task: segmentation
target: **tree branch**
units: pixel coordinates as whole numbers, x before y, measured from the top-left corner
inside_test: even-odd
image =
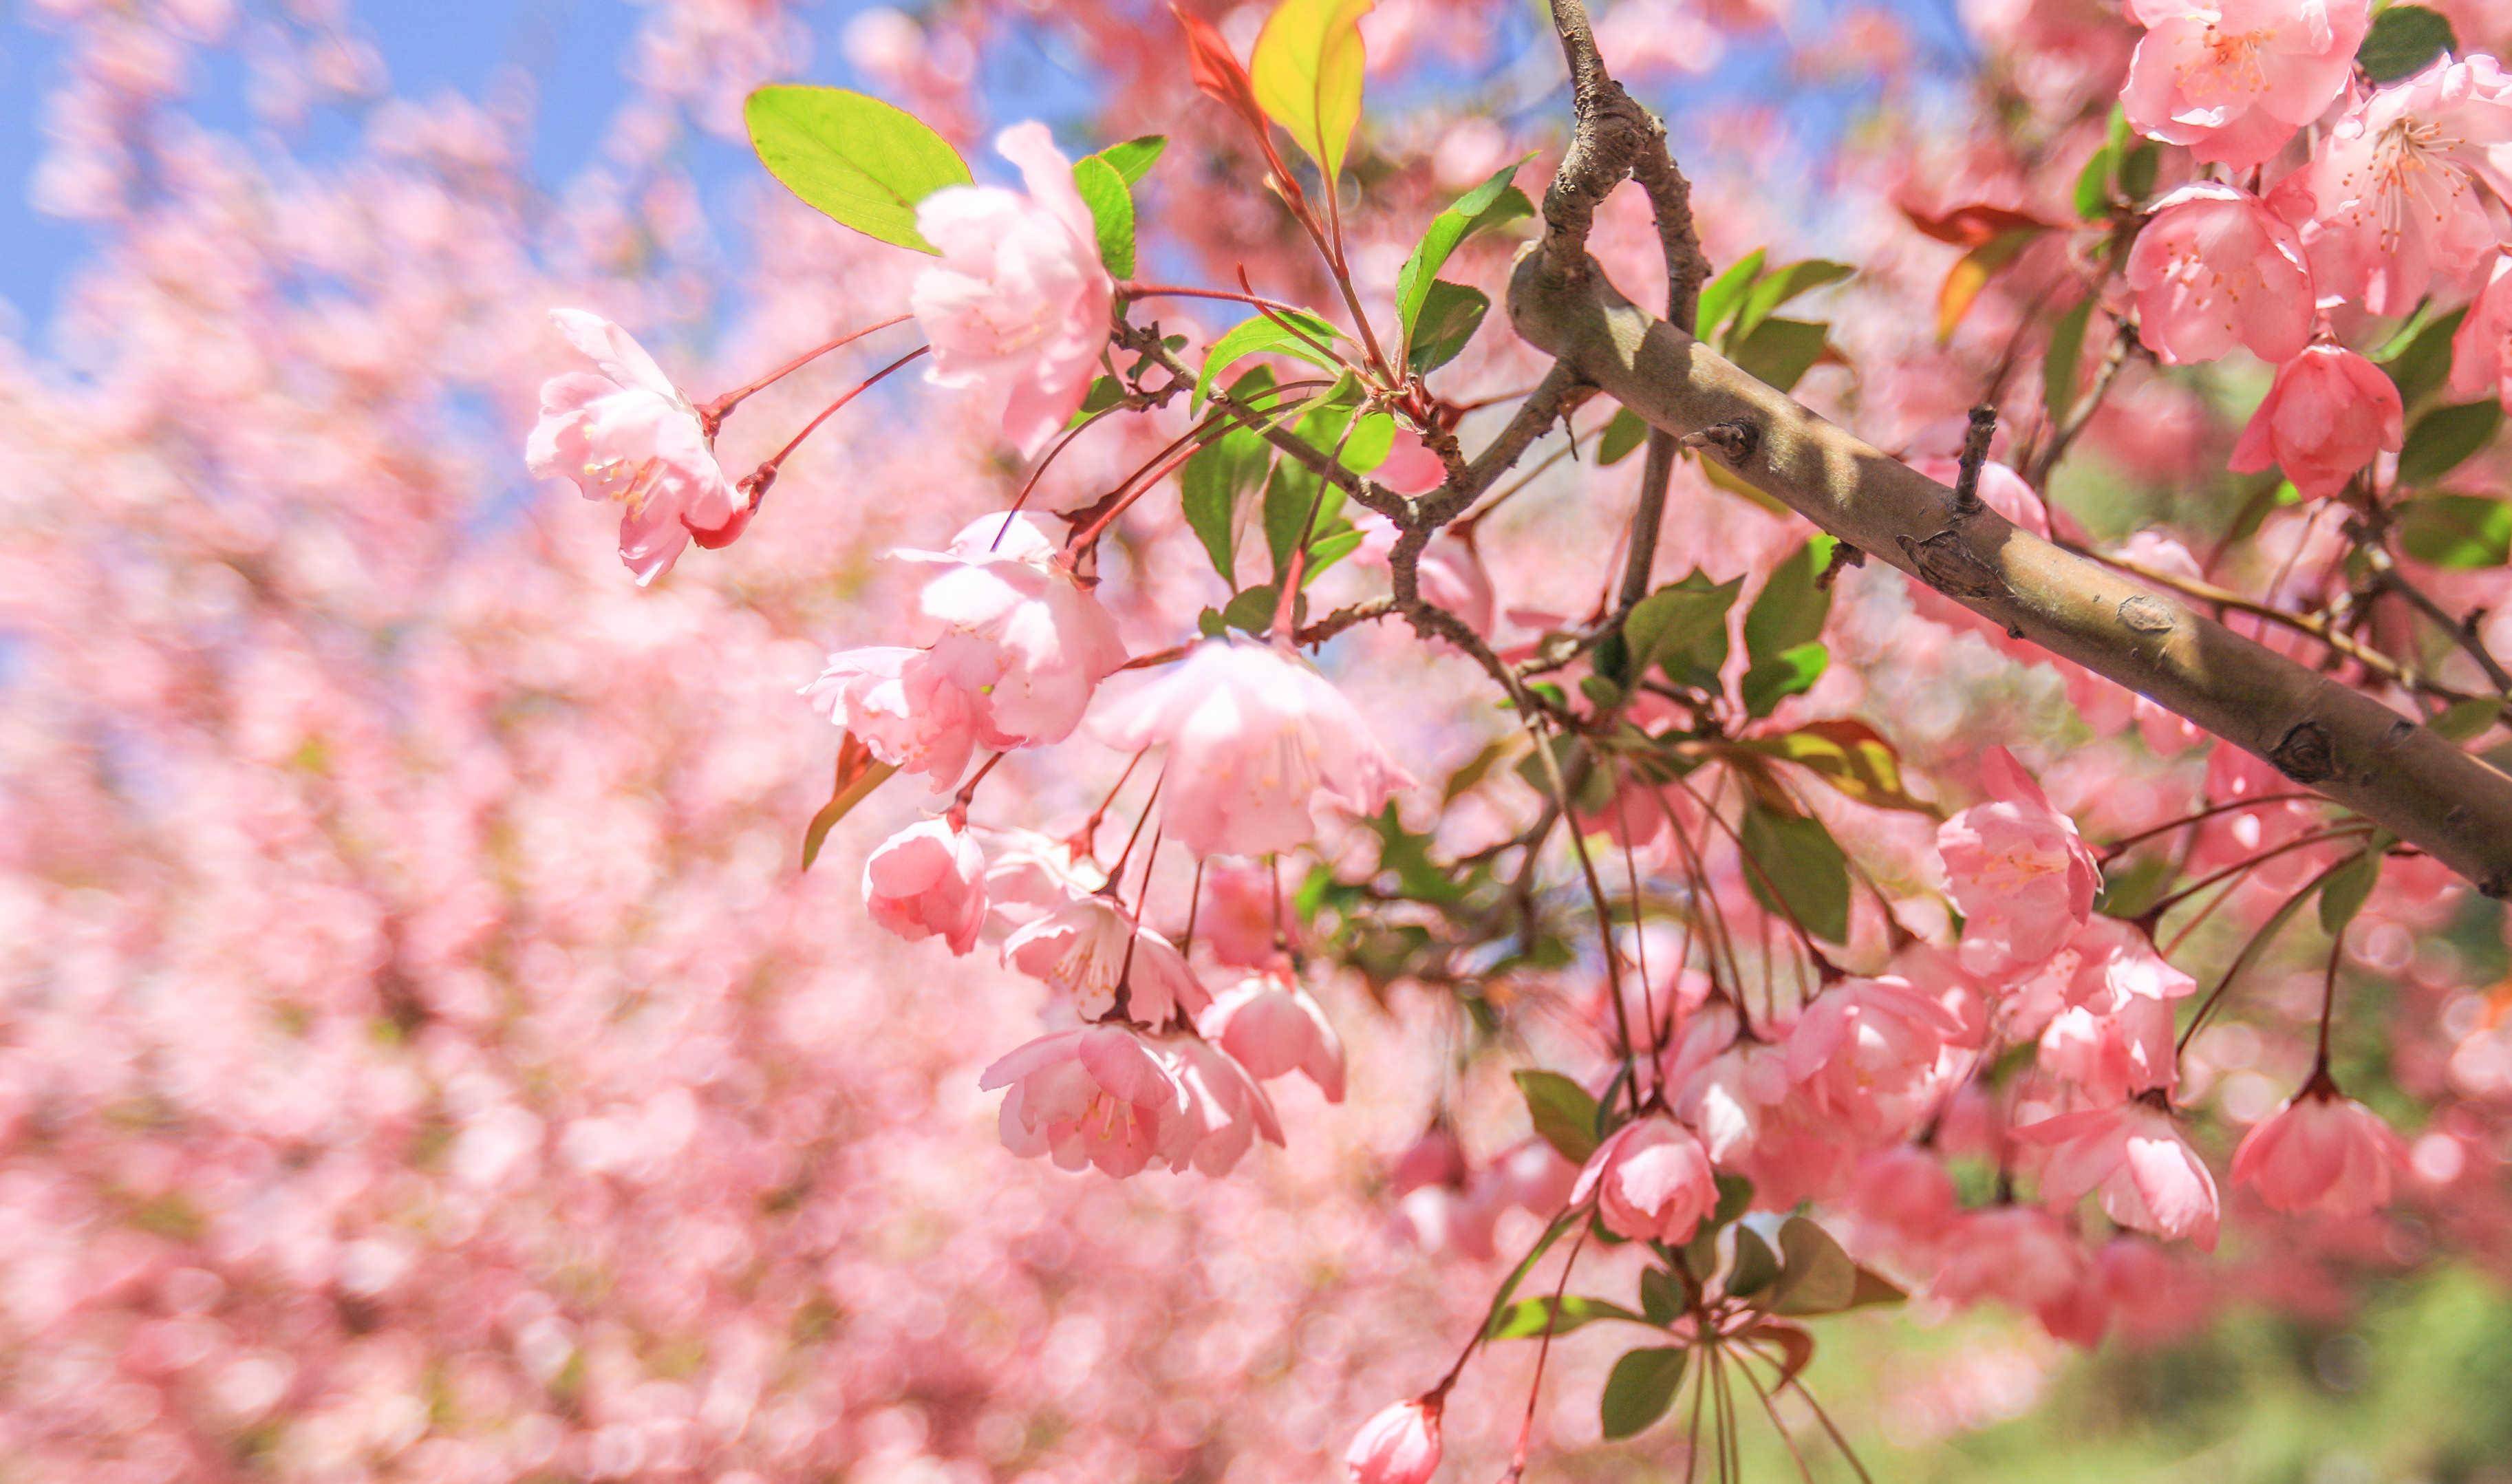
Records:
[[[1882,558],[2004,628],[2144,695],[2418,845],[2496,898],[2512,894],[2512,779],[2383,704],[2016,527],[1987,507],[1957,517],[1951,492],[1743,371],[1683,332],[1629,304],[1597,270],[1560,275],[1539,247],[1522,256],[1510,287],[1510,309],[1516,331],[1658,429],[1679,437],[1725,422],[1752,429],[1751,447],[1728,462],[1741,477],[1847,542]]]

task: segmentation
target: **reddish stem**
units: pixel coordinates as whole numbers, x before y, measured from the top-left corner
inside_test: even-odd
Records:
[[[704,431],[712,437],[727,414],[749,397],[807,365],[822,356],[878,332],[903,323],[912,316],[903,314],[840,335],[800,356],[763,376],[737,389],[726,393],[699,407],[698,411]]]

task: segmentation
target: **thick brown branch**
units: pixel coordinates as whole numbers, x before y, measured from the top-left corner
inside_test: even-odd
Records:
[[[1951,492],[1743,371],[1683,332],[1629,304],[1595,269],[1567,279],[1550,272],[1540,248],[1520,259],[1509,302],[1516,330],[1656,428],[1679,436],[1729,421],[1756,429],[1752,449],[1732,465],[1738,475],[1842,539],[1898,566],[1995,623],[2146,696],[2421,847],[2498,898],[2512,893],[2512,779],[2375,699],[2231,632],[2197,612],[2016,527],[1986,507],[1957,519]]]

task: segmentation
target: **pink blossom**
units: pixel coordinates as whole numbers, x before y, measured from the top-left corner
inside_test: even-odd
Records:
[[[1191,1167],[1214,1178],[1229,1173],[1259,1138],[1279,1147],[1284,1142],[1277,1115],[1269,1098],[1247,1071],[1223,1048],[1191,1034],[1158,1038],[1187,1098],[1187,1114],[1182,1141],[1162,1152],[1173,1170]]]
[[[965,694],[984,745],[996,748],[1038,746],[1064,740],[1079,723],[1099,683],[1124,663],[1126,653],[1110,615],[1056,561],[1059,549],[1024,515],[988,515],[971,522],[940,552],[901,549],[890,555],[932,567],[910,617],[909,635]]]
[[[1202,1130],[1190,1119],[1189,1094],[1174,1066],[1130,1027],[1098,1025],[1053,1033],[1030,1041],[992,1064],[980,1076],[980,1090],[1007,1089],[998,1121],[1004,1146],[1023,1158],[1048,1153],[1059,1167],[1075,1171],[1089,1165],[1119,1179],[1139,1172],[1167,1151],[1191,1147]]]
[[[2368,0],[2227,0],[2217,6],[2198,0],[2132,0],[2130,15],[2147,29],[2135,51],[2121,99],[2129,121],[2139,132],[2167,142],[2188,145],[2197,159],[2244,169],[2262,163],[2301,127],[2314,121],[2342,91],[2370,21]]]
[[[1960,1033],[1960,1024],[1943,1006],[1898,978],[1850,979],[1817,995],[1789,1030],[1785,1046],[1788,1074],[1807,1097],[1806,1114],[1835,1134],[1881,1142],[1902,1134],[1927,1113],[1939,1090],[1938,1069],[1948,1040]]]
[[[1199,1029],[1259,1079],[1270,1080],[1297,1070],[1309,1077],[1330,1102],[1341,1102],[1345,1092],[1346,1061],[1343,1044],[1323,1011],[1307,992],[1278,970],[1251,975],[1217,996],[1199,1020]]]
[[[536,477],[573,480],[586,498],[622,504],[619,553],[641,585],[669,569],[693,533],[728,540],[748,515],[747,502],[726,479],[696,409],[639,344],[621,328],[584,310],[558,309],[550,317],[565,338],[596,366],[596,371],[564,373],[543,383],[540,414],[528,442],[526,462]]]
[[[874,849],[864,866],[863,884],[867,907],[874,920],[904,939],[942,936],[954,955],[965,956],[973,947],[987,911],[984,853],[966,832],[941,820],[925,820],[902,830]]]
[[[2480,55],[2456,61],[2444,58],[2414,77],[2362,98],[2328,131],[2306,167],[2278,189],[2301,193],[2311,204],[2302,237],[2320,293],[2354,298],[2375,314],[2404,316],[2429,292],[2466,289],[2496,248],[2505,196],[2512,190],[2504,146],[2512,142],[2512,84],[2492,58]]]
[[[1959,1307],[1991,1300],[2037,1312],[2065,1302],[2087,1272],[2087,1260],[2078,1242],[2051,1213],[2031,1206],[2002,1205],[1962,1214],[1943,1236],[1940,1270],[1928,1287],[1935,1297]]]
[[[1097,1020],[1115,1009],[1119,988],[1126,990],[1126,1017],[1145,1026],[1161,1026],[1180,1014],[1192,1016],[1208,1004],[1210,996],[1176,947],[1157,932],[1137,926],[1130,915],[1109,896],[1095,893],[1077,897],[1016,928],[1002,941],[1002,963],[1066,993],[1082,1020]]]
[[[1742,1021],[1732,1001],[1722,997],[1710,1000],[1685,1022],[1666,1059],[1660,1075],[1678,1116],[1696,1130],[1711,1159],[1731,1163],[1750,1153],[1776,1119],[1792,1087],[1784,1045],[1742,1035]]]
[[[2472,402],[2491,390],[2512,407],[2512,256],[2499,255],[2453,337],[2453,362],[2446,394],[2454,402]]]
[[[997,137],[996,149],[1020,169],[1028,194],[992,186],[951,186],[925,197],[917,210],[918,230],[940,251],[940,261],[920,273],[910,292],[911,307],[934,349],[927,379],[935,385],[972,390],[1001,407],[1002,435],[1025,455],[1034,454],[1076,411],[1096,372],[1096,360],[1110,333],[1114,284],[1100,257],[1095,225],[1073,181],[1072,165],[1055,147],[1046,126],[1031,121],[1004,130]]]
[[[2063,1114],[2017,1129],[2019,1139],[2050,1149],[2040,1176],[2044,1196],[2054,1204],[2067,1204],[2098,1189],[2104,1212],[2119,1225],[2169,1238],[2189,1238],[2203,1250],[2214,1250],[2219,1203],[2213,1176],[2165,1110],[2141,1099],[2106,1109]]]
[[[2318,343],[2280,368],[2270,390],[2238,439],[2227,465],[2236,472],[2257,472],[2276,465],[2306,499],[2335,494],[2382,450],[2398,451],[2403,442],[2403,408],[2395,383],[2366,357],[2330,343]]]
[[[2080,837],[2072,818],[2052,806],[2040,787],[2004,748],[1991,748],[1985,756],[1983,773],[1990,800],[1961,811],[1939,828],[1938,845],[1953,899],[1966,915],[1960,957],[1965,968],[1983,977],[2007,976],[2046,959],[2088,916],[2100,879],[2099,862]]]
[[[2309,270],[2296,230],[2249,192],[2202,180],[2167,194],[2137,238],[2126,266],[2127,283],[2138,293],[2139,336],[2168,365],[2212,361],[2240,344],[2270,363],[2282,363],[2300,353],[2309,341],[2316,314]]]
[[[964,773],[978,739],[972,699],[924,650],[893,646],[868,646],[832,653],[822,674],[801,692],[831,722],[855,736],[877,760],[909,772],[926,774],[939,789],[951,786]]]
[[[1350,1484],[1426,1484],[1435,1473],[1441,1455],[1441,1398],[1434,1394],[1390,1406],[1367,1421],[1355,1435],[1344,1459]]]
[[[2317,1081],[2276,1113],[2254,1127],[2237,1148],[2230,1166],[2233,1183],[2253,1189],[2269,1208],[2285,1213],[2311,1210],[2337,1217],[2361,1216],[2389,1202],[2394,1172],[2406,1166],[2406,1147],[2387,1123],[2364,1105],[2337,1093],[2324,1081]]]
[[[1693,1133],[1661,1112],[1640,1117],[1616,1130],[1590,1155],[1570,1194],[1574,1205],[1595,1194],[1599,1216],[1607,1230],[1625,1237],[1679,1244],[1689,1240],[1703,1220],[1716,1207],[1718,1195],[1708,1155]]]
[[[1108,744],[1130,752],[1160,744],[1168,748],[1160,804],[1164,833],[1194,854],[1260,855],[1291,850],[1314,839],[1313,806],[1322,796],[1358,814],[1375,814],[1409,779],[1381,747],[1356,709],[1333,684],[1294,653],[1267,644],[1234,638],[1204,641],[1182,663],[1107,707],[1101,732]]]

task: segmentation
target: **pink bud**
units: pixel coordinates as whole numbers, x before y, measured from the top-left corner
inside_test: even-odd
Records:
[[[2381,450],[2398,450],[2403,445],[2403,406],[2396,386],[2380,369],[2357,353],[2325,343],[2313,345],[2280,368],[2273,385],[2238,440],[2227,466],[2237,472],[2256,472],[2278,466],[2305,499],[2334,495]]]
[[[926,820],[901,831],[878,846],[866,860],[863,884],[869,914],[884,928],[910,941],[929,936],[942,936],[954,955],[965,956],[974,945],[987,909],[983,852],[966,833],[939,820]]]
[[[1434,1474],[1441,1456],[1440,1421],[1442,1400],[1434,1396],[1426,1396],[1388,1407],[1366,1422],[1356,1434],[1345,1458],[1350,1484],[1425,1484]]]

